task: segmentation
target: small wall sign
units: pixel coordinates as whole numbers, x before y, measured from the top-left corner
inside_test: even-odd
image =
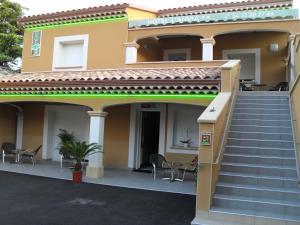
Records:
[[[212,134],[209,132],[202,132],[200,136],[200,141],[201,145],[205,145],[207,146],[211,145],[211,138]]]

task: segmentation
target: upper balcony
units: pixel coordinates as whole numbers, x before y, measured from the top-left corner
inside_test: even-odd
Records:
[[[287,60],[289,56],[290,33],[285,31],[267,30],[254,30],[244,30],[227,33],[218,34],[210,38],[205,38],[200,35],[185,34],[150,36],[136,40],[136,42],[126,43],[126,66],[145,67],[158,67],[169,64],[179,66],[185,61],[189,61],[189,63],[203,61],[203,63],[208,63],[212,65],[218,65],[219,60],[237,59],[241,60],[241,68],[240,79],[250,81],[254,84],[261,85],[259,88],[268,89],[273,86],[286,81]],[[168,63],[160,63],[168,61]]]

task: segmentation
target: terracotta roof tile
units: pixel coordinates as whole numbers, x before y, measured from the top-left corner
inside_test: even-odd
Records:
[[[193,67],[187,68],[169,68],[147,69],[112,69],[88,71],[69,71],[47,72],[28,73],[5,75],[0,75],[0,94],[34,94],[69,93],[126,93],[151,94],[155,93],[168,94],[180,93],[187,94],[215,94],[219,92],[220,86],[221,67],[203,67],[199,68]]]
[[[194,6],[186,7],[172,8],[160,10],[157,13],[159,17],[164,17],[175,16],[186,15],[201,14],[214,13],[232,11],[240,11],[245,10],[264,9],[271,8],[288,7],[292,7],[293,5],[293,0],[249,0],[247,1],[242,1],[222,3],[214,4],[210,4]]]
[[[23,16],[20,20],[19,18],[19,23],[24,24],[33,24],[43,22],[51,22],[65,20],[77,19],[89,17],[97,17],[101,16],[114,15],[126,13],[125,10],[130,5],[125,3],[123,4],[118,4],[101,6],[85,8],[58,12],[52,13],[42,14],[24,17]]]
[[[3,76],[0,75],[0,83],[23,82],[36,82],[59,81],[86,81],[109,80],[157,80],[172,79],[170,80],[183,79],[201,80],[208,79],[217,79],[220,77],[221,69],[218,67],[183,67],[179,68],[170,68],[148,69],[109,69],[86,71],[66,71],[44,72],[29,73],[15,74],[11,74]]]

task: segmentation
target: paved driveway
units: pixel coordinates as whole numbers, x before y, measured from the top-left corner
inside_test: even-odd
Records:
[[[160,192],[148,191],[107,186],[90,184],[74,184],[70,181],[61,180],[18,174],[4,172],[0,172],[0,224],[3,225],[189,225],[194,216],[195,200],[195,196]]]

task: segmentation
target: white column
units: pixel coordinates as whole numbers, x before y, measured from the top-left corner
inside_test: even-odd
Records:
[[[125,54],[126,52],[126,56],[125,63],[128,64],[136,63],[137,61],[137,54],[139,46],[137,43],[133,42],[131,43],[125,43],[124,45],[126,49]]]
[[[101,146],[101,152],[96,153],[89,156],[89,163],[86,172],[86,176],[92,178],[98,178],[103,177],[104,173],[103,158],[103,154],[104,148],[103,150],[104,142],[104,128],[105,118],[108,114],[106,112],[94,111],[89,111],[88,113],[90,116],[90,129],[89,142],[92,143],[96,143]]]
[[[213,60],[213,47],[215,43],[215,40],[212,38],[203,38],[205,39],[200,39],[200,40],[202,44],[202,60],[205,61],[209,61]]]
[[[289,70],[290,70],[289,72],[290,76],[288,80],[291,84],[295,79],[295,74],[294,70],[295,66],[295,52],[294,43],[295,35],[290,35],[289,38],[290,55],[290,65]]]
[[[24,116],[22,111],[18,111],[20,112],[17,112],[17,121],[16,138],[16,148],[18,149],[22,149],[22,144],[23,132],[23,128]]]

